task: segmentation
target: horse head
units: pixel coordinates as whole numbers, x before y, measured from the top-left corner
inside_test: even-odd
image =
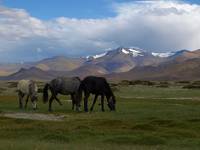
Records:
[[[37,93],[36,93],[32,95],[31,98],[32,105],[34,110],[38,109],[37,108],[37,105],[38,97]]]
[[[112,95],[109,100],[108,103],[108,107],[109,107],[111,111],[115,111],[115,108],[116,100],[114,95]]]

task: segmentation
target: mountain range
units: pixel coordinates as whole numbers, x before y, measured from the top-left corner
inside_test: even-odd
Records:
[[[76,58],[70,58],[62,56],[58,56],[51,58],[44,59],[40,61],[36,62],[8,64],[0,64],[0,70],[1,80],[9,80],[30,79],[28,78],[35,79],[48,80],[53,78],[57,76],[79,76],[82,78],[88,75],[93,75],[104,76],[110,79],[118,80],[125,79],[134,80],[138,79],[153,80],[196,80],[200,79],[200,50],[190,51],[186,50],[182,50],[174,52],[159,53],[155,52],[150,52],[137,48],[128,48],[120,47],[113,50],[106,51],[100,54],[91,56]]]

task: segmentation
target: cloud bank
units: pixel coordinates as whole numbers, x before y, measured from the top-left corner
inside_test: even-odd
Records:
[[[160,52],[184,49],[194,50],[200,48],[200,5],[194,4],[190,4],[185,2],[172,0],[174,1],[143,1],[124,3],[114,3],[112,7],[113,11],[116,13],[115,17],[100,19],[81,19],[61,17],[50,20],[42,20],[32,17],[26,10],[9,8],[1,6],[0,9],[0,50],[1,54],[0,59],[10,61],[21,61],[34,60],[57,55],[64,55],[77,56],[86,55],[102,51],[109,48],[115,48],[119,46],[123,46],[127,47],[132,46],[139,47],[148,51],[160,51]]]

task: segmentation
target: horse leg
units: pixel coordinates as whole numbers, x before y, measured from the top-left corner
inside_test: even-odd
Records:
[[[25,110],[27,107],[28,100],[30,95],[27,95],[25,106]]]
[[[56,97],[54,97],[59,104],[60,105],[62,106],[63,105],[59,99],[55,96]]]
[[[74,94],[71,94],[72,104],[72,110],[74,110],[75,103]]]
[[[24,95],[23,93],[19,91],[18,93],[19,101],[19,108],[22,109],[23,109],[23,102],[22,102]]]
[[[80,111],[81,103],[80,105],[81,101],[81,96],[79,92],[75,92],[74,96],[73,94],[74,99],[73,102],[74,100],[74,105],[76,105],[76,111]]]
[[[49,101],[49,112],[52,112],[52,102],[54,98],[52,95]]]
[[[85,93],[84,102],[84,111],[87,112],[88,112],[88,99],[90,94],[89,93]]]
[[[59,93],[56,93],[52,88],[51,92],[53,96],[60,105],[62,105],[62,104],[58,98],[57,99],[57,94]]]
[[[105,111],[104,108],[104,95],[101,95],[101,103],[102,111],[104,112]]]
[[[90,111],[93,111],[94,106],[98,97],[98,95],[96,94],[94,99],[93,102],[92,107],[91,105]]]

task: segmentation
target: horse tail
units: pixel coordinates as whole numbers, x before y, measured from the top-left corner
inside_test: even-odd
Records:
[[[48,90],[50,86],[50,84],[48,83],[46,83],[43,90],[43,101],[44,103],[48,102]]]

